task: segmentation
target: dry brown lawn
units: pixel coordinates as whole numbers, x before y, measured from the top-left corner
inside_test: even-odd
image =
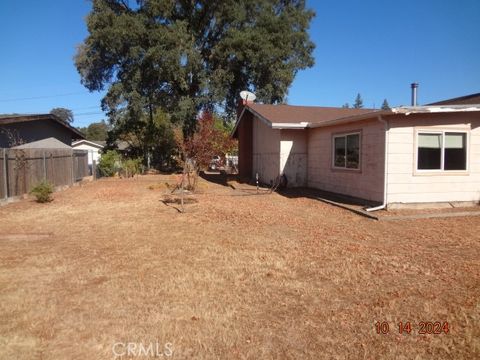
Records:
[[[278,194],[260,195],[202,181],[201,190],[184,215],[160,201],[167,176],[145,176],[135,180],[107,179],[56,193],[53,203],[40,204],[27,200],[0,207],[0,359],[114,359],[112,348],[115,343],[171,344],[175,359],[480,359],[480,218],[476,217],[389,222],[376,222],[311,199],[286,197]],[[419,322],[449,323],[449,334],[419,334]],[[412,333],[399,334],[396,323],[411,321]],[[375,322],[389,322],[389,334],[376,334]],[[130,358],[149,358],[139,354],[134,348]]]

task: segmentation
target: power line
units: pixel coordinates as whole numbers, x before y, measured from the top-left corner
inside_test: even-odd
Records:
[[[95,115],[103,114],[104,116],[104,113],[102,112],[87,112],[85,113],[74,113],[74,117],[80,116]]]
[[[54,95],[37,96],[33,97],[17,98],[4,99],[0,99],[0,102],[9,102],[24,101],[42,99],[50,98],[63,97],[76,95],[83,94],[88,94],[84,92],[73,92],[71,93],[66,93]]]
[[[96,109],[100,108],[100,105],[97,105],[93,106],[83,107],[71,109],[69,109],[75,112],[76,111],[81,110],[92,109]]]

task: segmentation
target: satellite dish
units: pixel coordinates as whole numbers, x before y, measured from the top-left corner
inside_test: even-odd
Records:
[[[252,101],[252,102],[256,99],[256,95],[253,93],[245,90],[240,92],[240,96],[243,100],[248,101]]]

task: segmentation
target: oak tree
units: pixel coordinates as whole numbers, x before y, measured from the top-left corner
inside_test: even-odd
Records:
[[[74,116],[72,110],[64,108],[53,108],[50,112],[50,114],[56,115],[58,117],[63,121],[68,124],[72,123],[74,119]]]
[[[240,91],[247,89],[255,92],[259,100],[266,103],[281,103],[297,72],[313,65],[312,54],[314,47],[307,31],[314,12],[306,8],[305,0],[229,0],[219,1],[197,0],[139,0],[135,1],[115,0],[92,0],[92,9],[86,20],[89,35],[78,48],[75,58],[75,64],[81,76],[82,84],[92,91],[108,90],[102,101],[102,108],[107,112],[112,123],[125,122],[132,128],[145,125],[144,115],[152,122],[156,111],[160,108],[169,114],[173,122],[183,124],[186,133],[193,133],[197,114],[204,110],[211,111],[220,109],[228,114],[234,114],[236,100]]]

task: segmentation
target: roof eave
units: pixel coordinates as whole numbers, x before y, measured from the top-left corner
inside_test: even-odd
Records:
[[[403,115],[407,116],[411,114],[441,113],[460,112],[476,112],[480,111],[480,105],[446,105],[442,106],[415,106],[417,107],[405,106],[392,108],[388,110],[380,110],[358,115],[341,118],[310,125],[309,127],[314,128],[324,127],[349,123],[364,120],[376,118],[379,116],[384,116]]]
[[[404,114],[406,115],[418,113],[438,113],[461,112],[473,112],[480,111],[480,104],[478,105],[450,105],[418,106],[405,106],[394,108],[392,108],[392,112],[396,114]]]
[[[274,129],[298,129],[315,128],[331,126],[349,123],[364,120],[377,118],[379,116],[384,116],[403,115],[407,116],[411,114],[439,113],[462,112],[476,112],[480,111],[480,105],[438,105],[434,106],[406,106],[396,107],[386,110],[379,110],[368,112],[362,114],[344,117],[326,121],[319,123],[300,122],[284,123],[274,123],[269,120],[250,107],[246,106],[243,110],[232,132],[232,136],[235,137],[238,126],[244,114],[247,109],[261,120],[268,126]]]
[[[257,117],[268,126],[272,129],[272,122],[250,107],[248,105],[245,105],[240,114],[233,130],[232,131],[231,136],[236,139],[237,134],[237,130],[240,123],[242,119],[244,114],[247,110],[255,116]]]
[[[308,127],[309,127],[310,123],[306,122],[301,122],[299,123],[271,123],[271,127],[274,129],[304,129]]]
[[[80,144],[81,143],[85,143],[97,148],[102,149],[105,147],[102,145],[86,139],[80,139],[82,140],[77,140],[73,142],[72,143],[72,147]]]
[[[242,110],[242,111],[238,117],[238,118],[233,129],[231,133],[231,137],[235,139],[236,137],[237,139],[237,132],[238,126],[245,111],[246,107],[245,106]]]

